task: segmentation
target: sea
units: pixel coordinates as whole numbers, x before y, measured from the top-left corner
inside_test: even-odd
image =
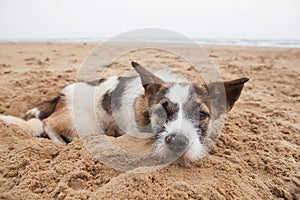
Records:
[[[192,43],[190,42],[206,45],[220,45],[241,46],[248,46],[267,47],[271,47],[294,48],[300,48],[300,40],[276,40],[244,39],[221,39],[199,38],[191,38],[187,40],[185,39],[171,37],[173,38],[118,38],[117,42],[147,42],[170,43],[177,43],[181,44],[188,43]],[[0,39],[0,43],[8,42],[13,43],[20,43],[20,42],[24,43],[28,42],[29,43],[95,43],[109,41],[111,38],[104,38],[98,37],[100,38],[57,38],[35,39]]]

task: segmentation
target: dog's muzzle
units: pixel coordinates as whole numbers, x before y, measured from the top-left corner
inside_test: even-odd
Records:
[[[172,152],[176,153],[180,153],[182,152],[188,147],[189,143],[189,139],[187,137],[180,133],[170,133],[169,135],[165,137],[165,142],[168,147]]]

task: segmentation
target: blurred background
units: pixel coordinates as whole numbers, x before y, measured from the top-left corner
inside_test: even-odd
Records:
[[[167,29],[181,33],[200,42],[213,43],[272,43],[270,42],[286,45],[295,45],[299,43],[300,37],[300,1],[294,0],[225,0],[221,1],[217,0],[189,0],[185,1],[161,0],[112,0],[108,1],[104,0],[99,1],[95,0],[75,1],[69,0],[0,0],[0,41],[73,41],[101,41],[127,31],[142,28],[158,28]]]

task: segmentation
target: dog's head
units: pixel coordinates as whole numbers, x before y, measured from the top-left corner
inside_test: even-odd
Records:
[[[148,106],[147,115],[151,124],[151,128],[156,137],[155,144],[155,151],[162,155],[166,155],[183,156],[192,161],[198,160],[204,154],[203,140],[213,119],[212,112],[211,98],[219,98],[215,96],[220,94],[220,92],[211,92],[217,90],[221,86],[225,89],[226,97],[224,97],[226,100],[224,112],[229,111],[240,96],[244,83],[248,81],[247,77],[231,81],[219,83],[214,83],[210,85],[184,82],[180,83],[170,82],[166,82],[156,76],[152,73],[148,71],[137,63],[132,62],[132,65],[139,74],[145,93],[145,98]]]

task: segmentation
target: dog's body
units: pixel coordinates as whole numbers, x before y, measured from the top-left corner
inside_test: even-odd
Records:
[[[8,122],[17,124],[30,131],[33,136],[41,136],[45,133],[52,141],[62,144],[73,140],[77,134],[94,134],[96,133],[117,136],[127,133],[148,132],[152,133],[155,138],[154,150],[158,153],[164,155],[182,154],[191,161],[196,161],[203,155],[204,147],[202,142],[212,122],[212,111],[209,90],[209,86],[192,83],[187,82],[184,78],[173,73],[164,71],[158,72],[154,75],[135,62],[131,63],[140,76],[128,77],[112,77],[90,82],[80,82],[72,84],[62,90],[61,95],[52,100],[43,102],[28,111],[25,116],[26,121],[12,117],[2,116],[0,118]],[[230,110],[235,102],[239,97],[244,84],[249,79],[243,78],[228,82],[225,82],[225,88],[227,104],[226,110]]]

